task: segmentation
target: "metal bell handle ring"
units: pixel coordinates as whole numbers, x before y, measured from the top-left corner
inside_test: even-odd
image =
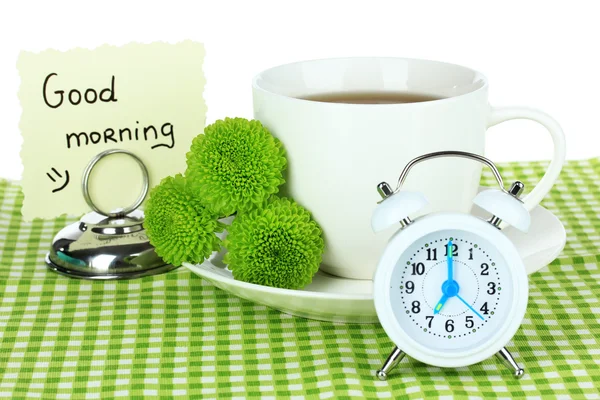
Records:
[[[490,160],[482,156],[468,152],[458,151],[442,151],[438,152],[434,152],[422,155],[411,160],[404,168],[398,180],[397,186],[393,193],[399,192],[410,170],[417,164],[426,160],[438,158],[449,157],[465,158],[477,161],[489,167],[491,170],[500,188],[503,192],[508,193],[504,186],[502,178],[495,164]]]
[[[143,202],[149,190],[149,176],[148,171],[142,160],[132,153],[126,150],[118,149],[109,149],[98,154],[89,162],[84,171],[82,179],[82,191],[85,200],[92,210],[102,215],[112,218],[121,218],[137,209]],[[131,206],[121,209],[119,209],[115,212],[106,212],[98,208],[94,203],[89,194],[89,177],[94,167],[102,158],[116,153],[125,154],[133,158],[138,164],[142,172],[143,180],[143,186],[142,191],[136,201]]]

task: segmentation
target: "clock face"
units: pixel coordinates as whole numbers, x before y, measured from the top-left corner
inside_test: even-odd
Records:
[[[490,339],[507,323],[507,317],[513,305],[513,276],[503,256],[493,244],[471,232],[459,230],[440,230],[426,235],[409,246],[398,259],[389,284],[390,296],[394,317],[408,336],[429,349],[456,352],[470,351]]]

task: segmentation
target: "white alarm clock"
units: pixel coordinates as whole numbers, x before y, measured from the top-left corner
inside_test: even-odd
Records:
[[[495,354],[520,378],[524,373],[504,346],[509,342],[519,327],[525,314],[528,298],[528,280],[524,264],[514,245],[501,231],[499,224],[503,221],[522,231],[528,231],[531,217],[518,197],[524,186],[518,180],[506,191],[497,168],[491,161],[479,155],[456,151],[447,151],[427,154],[414,159],[403,169],[395,191],[385,182],[378,184],[378,191],[383,198],[372,215],[372,226],[375,233],[398,223],[402,226],[391,238],[379,261],[374,278],[374,300],[378,317],[385,331],[396,346],[376,376],[385,381],[388,374],[406,354],[426,364],[441,367],[462,367],[477,363]],[[475,204],[492,214],[488,221],[469,214],[450,212],[433,213],[411,220],[410,216],[428,205],[424,194],[400,190],[410,169],[419,162],[440,157],[458,157],[476,160],[490,167],[500,188],[481,191],[474,199]]]

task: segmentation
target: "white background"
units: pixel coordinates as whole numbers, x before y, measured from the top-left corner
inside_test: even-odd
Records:
[[[204,42],[207,53],[204,70],[208,81],[205,96],[208,107],[208,123],[227,116],[252,117],[251,80],[256,73],[271,66],[306,59],[345,56],[396,56],[432,59],[465,65],[483,72],[490,79],[490,103],[494,105],[523,105],[537,107],[552,115],[561,123],[567,138],[567,157],[571,159],[600,156],[598,117],[600,113],[600,14],[595,8],[596,2],[571,1],[558,4],[546,1],[504,1],[495,3],[474,1],[432,2],[381,2],[375,1],[345,2],[310,1],[180,2],[171,0],[158,2],[61,2],[56,0],[43,2],[14,1],[0,7],[0,177],[17,179],[21,177],[19,122],[21,110],[17,95],[20,80],[16,67],[19,50],[38,51],[48,48],[67,50],[74,47],[93,48],[105,43],[120,45],[131,41],[150,42],[159,40],[173,42],[188,39]],[[549,159],[551,154],[551,142],[544,130],[533,122],[515,121],[490,129],[486,154],[495,161]]]

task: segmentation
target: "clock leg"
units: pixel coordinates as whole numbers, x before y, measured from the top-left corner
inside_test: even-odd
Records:
[[[513,374],[516,379],[521,379],[524,374],[524,369],[519,366],[514,359],[510,352],[504,346],[496,355],[505,366],[510,369],[513,370]]]
[[[404,358],[406,354],[396,346],[393,350],[383,365],[381,369],[376,372],[377,377],[381,380],[385,381],[389,372]]]

